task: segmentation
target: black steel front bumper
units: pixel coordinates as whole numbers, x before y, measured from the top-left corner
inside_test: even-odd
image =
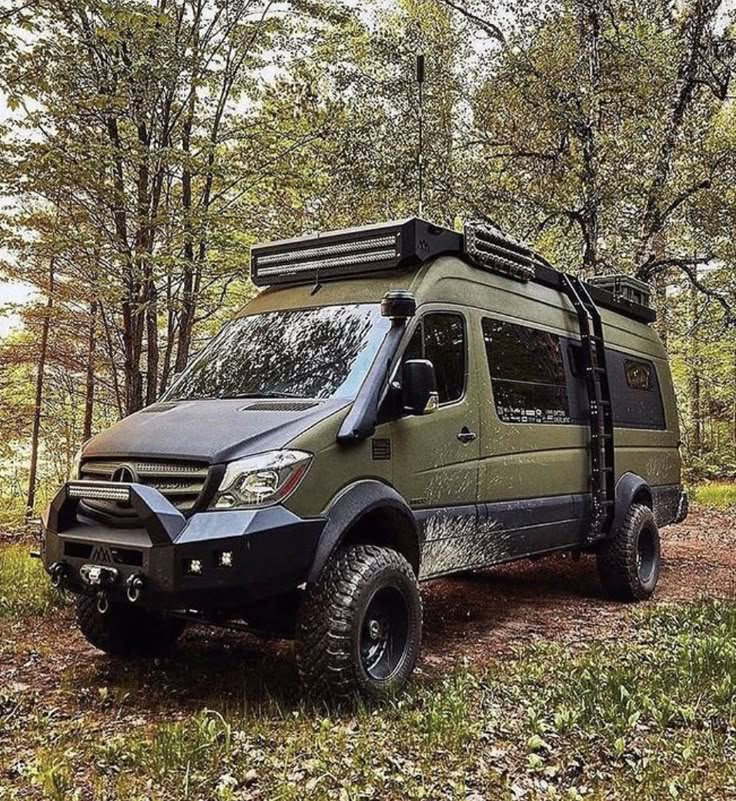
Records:
[[[155,489],[141,484],[80,481],[66,483],[59,491],[42,519],[43,546],[42,557],[46,570],[72,592],[104,592],[110,600],[125,600],[133,583],[141,590],[136,603],[157,608],[211,610],[236,608],[287,592],[305,581],[325,521],[321,519],[301,519],[280,505],[256,510],[217,510],[197,513],[187,518]],[[140,528],[116,528],[93,521],[80,512],[79,502],[85,498],[106,498],[129,504],[137,512]],[[198,561],[201,572],[192,574],[192,560]],[[223,565],[222,553],[230,553],[229,566]]]

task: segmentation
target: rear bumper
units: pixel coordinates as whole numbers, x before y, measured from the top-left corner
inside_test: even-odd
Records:
[[[125,600],[131,582],[137,579],[141,590],[138,604],[157,608],[211,610],[243,607],[250,603],[287,592],[305,581],[325,521],[321,519],[301,519],[280,505],[254,510],[224,510],[201,512],[186,519],[163,495],[145,485],[86,482],[68,482],[58,492],[42,521],[43,542],[42,557],[46,570],[59,572],[65,587],[76,593],[104,591],[111,600]],[[138,512],[141,528],[114,528],[96,522],[79,514],[78,503],[90,492],[110,492],[113,488],[122,495],[127,490],[129,503]],[[103,568],[104,585],[90,585],[87,564]],[[192,573],[192,561],[198,562],[202,572]],[[224,551],[231,554],[226,567],[221,556]]]
[[[688,498],[686,490],[679,484],[672,485],[661,485],[651,487],[653,506],[656,523],[660,528],[674,523],[682,522],[688,514]]]

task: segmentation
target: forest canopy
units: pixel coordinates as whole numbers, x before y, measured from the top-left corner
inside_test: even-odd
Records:
[[[736,477],[736,111],[732,78],[736,49],[733,6],[719,0],[504,0],[311,1],[211,0],[7,0],[0,8],[0,86],[8,111],[0,126],[0,277],[34,288],[27,303],[3,311],[18,314],[18,322],[0,342],[0,449],[6,518],[42,502],[71,469],[77,449],[93,432],[155,400],[203,343],[255,291],[248,279],[249,247],[257,241],[408,216],[417,213],[419,96],[414,67],[417,54],[426,56],[423,114],[424,217],[453,227],[478,218],[492,221],[535,247],[557,267],[583,276],[626,272],[652,284],[659,315],[658,329],[671,354],[681,409],[684,447],[690,478]]]

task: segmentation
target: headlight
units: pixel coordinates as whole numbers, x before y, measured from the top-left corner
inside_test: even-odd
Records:
[[[220,509],[236,508],[254,508],[276,504],[286,498],[298,485],[306,472],[311,461],[311,454],[295,450],[281,450],[263,453],[234,462],[228,465],[218,490],[209,507]]]

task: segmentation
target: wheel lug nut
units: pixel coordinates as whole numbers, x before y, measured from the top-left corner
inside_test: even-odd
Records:
[[[379,622],[375,619],[368,622],[368,633],[372,640],[379,640],[381,633],[381,627]]]

